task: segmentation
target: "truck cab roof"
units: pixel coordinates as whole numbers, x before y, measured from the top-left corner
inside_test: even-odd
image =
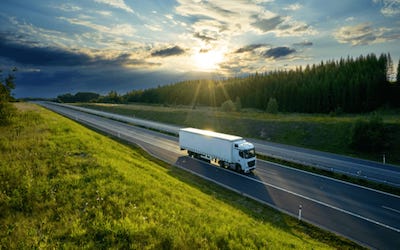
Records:
[[[241,143],[239,142],[238,144],[238,148],[241,150],[247,150],[254,149],[254,145],[251,143],[244,141]]]

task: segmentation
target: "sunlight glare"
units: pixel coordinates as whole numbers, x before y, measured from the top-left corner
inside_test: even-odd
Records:
[[[220,49],[218,50],[210,50],[206,52],[202,52],[200,51],[194,55],[193,54],[193,59],[194,65],[198,70],[203,71],[210,71],[215,70],[219,68],[219,64],[224,61],[224,54],[225,54],[224,50]]]

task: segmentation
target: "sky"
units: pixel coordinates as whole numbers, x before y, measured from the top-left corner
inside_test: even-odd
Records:
[[[184,80],[206,78],[221,79],[277,70],[287,70],[324,61],[363,55],[389,53],[396,65],[400,57],[400,0],[303,0],[252,0],[96,0],[0,0],[0,68],[4,77],[13,67],[17,67],[15,97],[42,97],[51,98],[64,93],[91,92],[106,94],[112,90],[122,94],[132,90],[151,88]]]

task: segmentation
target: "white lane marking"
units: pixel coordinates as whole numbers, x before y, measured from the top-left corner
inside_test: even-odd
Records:
[[[382,208],[395,212],[400,214],[400,210],[399,210],[385,206],[383,204]]]

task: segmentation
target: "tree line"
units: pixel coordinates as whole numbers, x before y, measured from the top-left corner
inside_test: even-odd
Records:
[[[11,119],[15,112],[15,108],[14,107],[10,102],[14,101],[14,99],[11,92],[15,87],[15,78],[13,73],[17,70],[15,67],[13,70],[12,68],[12,73],[8,74],[7,77],[3,77],[2,71],[0,69],[0,125],[4,125],[9,123]]]
[[[374,54],[365,55],[356,58],[348,57],[336,61],[332,60],[290,70],[283,70],[265,73],[257,73],[244,77],[238,77],[219,80],[190,80],[143,90],[134,90],[119,96],[114,90],[105,96],[92,95],[90,100],[75,95],[75,101],[86,101],[124,103],[132,102],[165,104],[170,105],[190,105],[194,107],[198,105],[220,107],[228,101],[240,103],[239,107],[267,110],[272,101],[274,106],[281,112],[327,113],[334,112],[343,112],[350,113],[369,112],[385,105],[392,107],[400,107],[400,84],[399,69],[397,73],[397,81],[393,81],[393,64],[390,54],[382,54],[378,57]],[[66,102],[69,96],[58,96],[61,101]]]

